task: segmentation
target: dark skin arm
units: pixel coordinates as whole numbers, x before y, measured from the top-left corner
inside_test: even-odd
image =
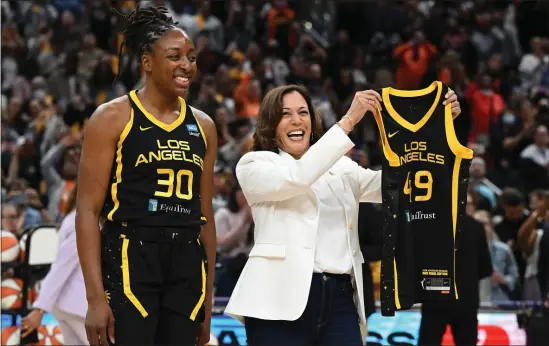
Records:
[[[78,179],[78,193],[76,205],[76,232],[78,253],[85,281],[88,310],[86,318],[86,331],[90,345],[107,344],[106,334],[108,329],[110,338],[114,343],[114,318],[105,298],[101,268],[101,242],[99,224],[100,213],[108,188],[112,165],[119,137],[129,119],[130,111],[129,105],[124,98],[119,98],[101,106],[97,109],[87,123],[84,132]]]
[[[201,179],[200,188],[202,213],[206,217],[208,222],[203,226],[201,231],[200,240],[205,248],[208,261],[206,290],[205,307],[206,315],[202,328],[202,332],[198,341],[198,345],[204,345],[209,341],[213,298],[213,288],[216,257],[216,234],[212,201],[213,197],[213,186],[214,166],[217,155],[217,133],[215,125],[213,121],[209,116],[202,112],[193,108],[193,111],[197,118],[205,134],[207,141],[207,147]]]
[[[522,251],[528,255],[532,253],[534,243],[537,235],[535,232],[538,219],[538,215],[536,211],[530,215],[530,217],[524,221],[519,230],[517,237],[518,241],[517,241],[519,246]]]

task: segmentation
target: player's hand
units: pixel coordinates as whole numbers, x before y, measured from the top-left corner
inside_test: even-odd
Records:
[[[450,90],[445,96],[445,101],[443,101],[444,106],[445,105],[449,103],[452,105],[451,110],[453,118],[454,119],[461,114],[461,110],[459,101],[457,96],[453,90]]]
[[[198,346],[202,346],[207,345],[207,344],[210,340],[210,321],[206,322],[201,323],[201,329],[200,334],[198,338],[197,343]]]
[[[380,95],[376,91],[372,90],[365,91],[360,91],[355,93],[352,103],[344,118],[339,121],[339,125],[349,133],[355,125],[363,118],[365,114],[369,111],[373,113],[377,112],[377,109],[381,109],[381,105],[382,99]]]
[[[105,300],[92,304],[88,304],[88,309],[85,322],[85,326],[88,340],[91,345],[110,345],[106,338],[108,337],[111,344],[115,344],[114,333],[114,317],[111,309]]]

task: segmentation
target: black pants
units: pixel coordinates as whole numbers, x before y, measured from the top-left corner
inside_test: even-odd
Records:
[[[115,320],[115,341],[117,345],[153,344],[158,345],[176,344],[181,345],[195,345],[200,331],[200,324],[204,319],[204,309],[207,263],[204,249],[198,240],[200,229],[149,227],[135,227],[107,222],[102,231],[102,272],[106,298],[113,312]]]
[[[477,313],[477,308],[463,304],[453,304],[452,307],[422,307],[422,316],[418,339],[418,345],[441,345],[441,344],[447,325],[450,325],[455,345],[477,345],[478,324]]]
[[[313,276],[307,304],[304,313],[295,321],[272,320],[264,320],[253,318],[245,318],[245,325],[247,337],[247,345],[252,346],[308,346],[312,345],[339,346],[362,346],[362,338],[359,325],[359,319],[356,306],[353,300],[353,294],[354,290],[349,275],[320,274],[316,273]]]

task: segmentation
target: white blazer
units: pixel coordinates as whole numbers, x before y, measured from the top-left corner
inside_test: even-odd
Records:
[[[353,267],[352,275],[357,309],[361,324],[366,325],[362,273],[363,256],[360,250],[357,230],[359,202],[381,202],[381,171],[376,172],[362,168],[345,155],[354,145],[338,124],[334,126],[297,161],[284,151],[279,154],[267,151],[251,152],[244,155],[236,166],[236,174],[243,192],[252,210],[255,225],[254,244],[246,264],[225,310],[227,314],[241,321],[247,316],[267,320],[297,320],[306,308],[312,278],[319,214],[319,200],[310,186],[326,172],[329,173],[328,183],[344,210],[348,229],[348,245],[352,255]]]

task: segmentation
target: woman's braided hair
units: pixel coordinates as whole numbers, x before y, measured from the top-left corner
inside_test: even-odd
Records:
[[[138,6],[127,16],[121,15],[125,19],[126,25],[123,32],[124,40],[120,46],[119,55],[119,66],[117,78],[121,75],[121,58],[123,46],[126,46],[130,57],[130,61],[135,58],[140,58],[146,52],[150,52],[154,43],[163,36],[166,32],[175,27],[179,23],[174,21],[165,7],[154,7],[154,6],[142,8]]]

